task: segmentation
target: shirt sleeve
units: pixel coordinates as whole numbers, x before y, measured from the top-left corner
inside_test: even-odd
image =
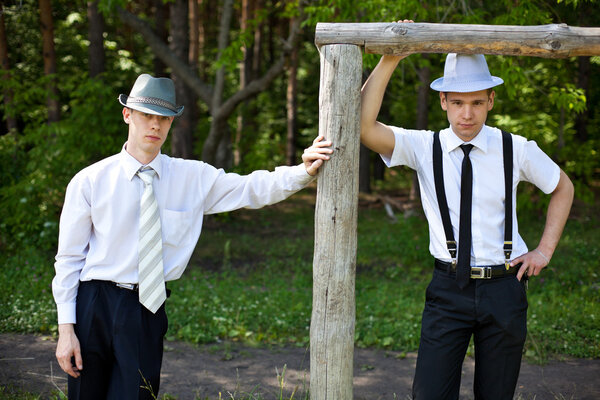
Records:
[[[290,196],[303,188],[315,178],[308,174],[304,165],[300,164],[296,166],[280,166],[273,171],[259,170],[246,175],[241,175],[234,173],[227,173],[220,169],[213,169],[213,182],[206,196],[204,214],[211,214],[230,211],[242,208],[249,208],[253,209],[276,203]]]
[[[380,155],[387,167],[392,167],[400,165],[405,165],[413,169],[418,169],[419,159],[424,154],[429,154],[431,147],[427,145],[431,141],[432,136],[430,131],[414,130],[405,129],[391,126],[395,140],[394,150],[390,158]]]
[[[547,194],[553,192],[557,186],[560,178],[560,168],[553,160],[542,151],[534,141],[526,141],[523,146],[520,175],[520,179],[531,183]]]
[[[64,204],[60,219],[58,248],[55,265],[56,274],[52,283],[53,295],[57,305],[58,319],[58,324],[71,323],[76,323],[76,299],[79,283],[80,273],[85,263],[92,229],[90,200],[90,186],[88,180],[79,175],[72,180],[67,187]]]

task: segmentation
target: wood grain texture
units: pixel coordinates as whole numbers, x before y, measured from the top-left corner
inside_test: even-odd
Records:
[[[318,47],[330,44],[353,44],[363,47],[366,53],[372,53],[394,55],[414,53],[449,53],[484,54],[543,57],[548,58],[563,58],[575,56],[589,56],[600,55],[600,28],[571,27],[565,24],[556,24],[533,26],[483,25],[420,23],[318,23],[316,29],[315,42]]]
[[[321,169],[318,182],[315,216],[315,240],[313,270],[313,306],[310,336],[310,394],[312,399],[327,400],[353,400],[353,362],[355,319],[355,271],[356,265],[360,115],[360,98],[362,55],[360,48],[354,45],[332,45],[321,47],[321,70],[319,104],[319,134],[333,142],[334,153],[331,158]]]

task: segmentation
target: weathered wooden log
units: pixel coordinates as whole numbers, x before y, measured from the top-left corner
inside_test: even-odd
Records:
[[[321,47],[321,70],[319,104],[319,133],[333,142],[334,155],[321,169],[317,187],[317,197],[315,215],[315,239],[313,269],[313,303],[310,336],[310,399],[327,400],[353,400],[353,360],[355,317],[355,271],[356,265],[360,113],[360,95],[362,64],[362,50],[356,45],[333,45]]]
[[[481,25],[422,23],[395,23],[318,23],[316,28],[315,42],[318,47],[331,44],[353,44],[363,47],[366,53],[388,54],[431,53],[446,53],[487,54],[521,56],[532,56],[548,58],[563,58],[575,56],[589,56],[600,55],[600,28],[572,27],[565,24],[556,24],[536,26]]]

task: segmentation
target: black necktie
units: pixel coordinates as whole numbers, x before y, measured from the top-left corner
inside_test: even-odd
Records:
[[[472,165],[469,156],[469,154],[473,147],[473,144],[464,144],[460,146],[464,153],[461,174],[461,189],[460,212],[459,235],[458,246],[457,277],[457,282],[460,288],[463,289],[469,284],[471,265],[470,267],[471,244],[472,240],[471,233],[472,191]]]

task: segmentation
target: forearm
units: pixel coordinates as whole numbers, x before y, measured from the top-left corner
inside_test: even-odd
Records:
[[[547,259],[551,258],[557,246],[567,220],[571,207],[574,193],[573,184],[565,173],[561,169],[559,183],[553,193],[548,207],[545,228],[541,239],[537,248]]]
[[[74,334],[74,324],[70,323],[64,323],[58,325],[58,330],[59,336],[63,335],[67,335]]]
[[[361,90],[361,120],[362,126],[367,128],[376,121],[382,102],[385,91],[391,77],[399,62],[404,56],[382,56],[379,62],[366,81]]]
[[[400,60],[406,56],[383,56],[380,61],[363,86],[361,93],[361,142],[366,146],[376,152],[390,155],[394,145],[393,135],[387,127],[376,120],[379,113],[386,88],[392,75]]]

